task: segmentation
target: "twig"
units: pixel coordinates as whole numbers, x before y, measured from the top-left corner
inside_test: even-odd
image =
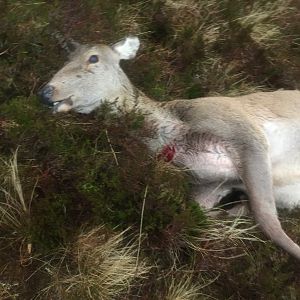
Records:
[[[144,211],[145,207],[145,203],[148,191],[148,184],[145,189],[143,200],[141,215],[140,223],[139,234],[138,243],[138,247],[136,263],[136,270],[137,270],[139,262],[139,258],[141,245],[142,229],[143,223]]]
[[[0,56],[8,52],[9,50],[9,48],[0,53]]]
[[[116,154],[116,153],[113,148],[109,137],[108,132],[106,129],[105,131],[107,139],[108,142],[112,153],[113,153],[114,158],[117,166],[119,166],[118,160]]]

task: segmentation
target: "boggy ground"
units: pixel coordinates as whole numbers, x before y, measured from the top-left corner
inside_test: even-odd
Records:
[[[263,243],[250,220],[211,219],[189,200],[189,186],[185,173],[150,155],[138,137],[151,135],[151,130],[143,129],[143,117],[134,113],[117,118],[106,106],[87,116],[77,114],[55,115],[41,105],[35,95],[37,91],[68,58],[55,37],[56,32],[84,43],[114,42],[129,34],[138,34],[142,41],[142,48],[135,61],[125,62],[123,66],[133,83],[159,102],[175,98],[189,98],[211,95],[229,95],[244,94],[259,90],[292,89],[299,88],[300,72],[300,14],[298,1],[184,0],[149,1],[89,0],[80,1],[0,1],[1,26],[0,31],[0,178],[1,182],[0,211],[0,299],[187,299],[300,299],[300,267],[294,260],[268,242]],[[299,211],[291,214],[282,212],[282,224],[295,241],[300,242]]]

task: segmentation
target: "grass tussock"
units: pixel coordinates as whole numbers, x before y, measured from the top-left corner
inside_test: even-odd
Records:
[[[65,262],[60,262],[58,266],[49,268],[48,271],[54,280],[52,285],[45,289],[43,295],[54,295],[61,299],[115,299],[120,295],[128,293],[135,285],[139,284],[141,280],[145,279],[150,269],[145,260],[137,257],[138,250],[136,242],[125,242],[124,237],[125,231],[118,234],[109,235],[107,231],[102,227],[98,227],[79,235],[77,241],[73,247],[65,250],[64,258]]]
[[[204,261],[211,258],[218,259],[233,259],[239,257],[247,256],[251,253],[253,246],[264,242],[257,233],[256,226],[251,219],[239,217],[230,220],[219,217],[218,218],[208,217],[197,223],[183,223],[186,216],[183,214],[177,217],[169,227],[164,230],[164,244],[166,250],[163,255],[169,258],[170,266],[177,266],[186,254],[194,255]]]
[[[284,52],[285,43],[295,44],[298,36],[291,33],[288,29],[294,21],[292,17],[296,10],[291,1],[255,1],[251,3],[246,3],[242,1],[230,1],[226,0],[218,1],[213,0],[201,1],[188,0],[176,1],[168,0],[161,9],[167,17],[172,29],[172,37],[170,41],[178,50],[177,59],[180,64],[187,65],[194,70],[186,75],[192,85],[187,91],[190,98],[208,95],[227,95],[232,96],[254,92],[272,87],[272,72],[274,60],[279,64],[274,51]],[[260,61],[265,69],[260,70],[265,76],[265,80],[259,77],[255,70]]]
[[[283,29],[281,21],[288,19],[288,15],[294,12],[296,8],[292,6],[292,1],[285,1],[279,0],[277,1],[267,1],[262,3],[258,2],[253,3],[248,10],[247,14],[243,16],[238,18],[237,21],[241,24],[243,28],[251,30],[250,37],[260,46],[266,49],[277,46],[280,46],[280,43],[285,39],[284,30],[288,25],[288,23],[284,24]]]
[[[12,242],[22,241],[27,243],[27,250],[31,253],[31,246],[29,233],[30,221],[30,208],[33,197],[34,191],[34,187],[29,199],[24,195],[21,182],[19,175],[17,156],[17,152],[16,150],[11,159],[7,162],[2,160],[3,165],[7,171],[7,175],[2,179],[2,186],[0,190],[2,194],[2,200],[0,204],[0,224],[1,230],[8,234],[9,231],[8,240]]]
[[[198,283],[193,282],[193,280],[191,276],[185,275],[179,279],[173,278],[170,281],[170,282],[165,299],[166,300],[191,300],[204,299],[203,295],[201,291],[203,287]]]
[[[191,231],[181,233],[179,239],[186,245],[192,249],[200,252],[203,256],[208,254],[230,259],[230,254],[226,257],[226,252],[233,254],[232,258],[234,257],[233,250],[238,248],[243,251],[237,255],[248,255],[247,242],[263,242],[257,235],[255,231],[256,227],[251,220],[239,217],[238,217],[233,220],[211,219],[206,228],[200,227],[194,227]]]

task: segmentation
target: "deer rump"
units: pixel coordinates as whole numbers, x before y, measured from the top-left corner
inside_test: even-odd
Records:
[[[278,218],[273,190],[272,163],[270,150],[271,142],[269,132],[266,131],[264,126],[265,122],[257,122],[254,116],[249,117],[240,105],[234,101],[230,101],[231,98],[218,98],[209,98],[190,100],[176,100],[172,101],[166,105],[172,113],[191,128],[192,131],[205,137],[198,142],[204,144],[214,143],[215,155],[215,176],[220,184],[230,181],[235,182],[232,186],[233,190],[237,185],[236,181],[240,179],[247,193],[250,207],[255,219],[264,233],[275,243],[298,259],[300,259],[300,247],[287,236],[282,228]],[[225,157],[226,166],[225,170],[222,166],[223,162],[218,169],[219,157]],[[205,183],[205,175],[210,173],[202,170],[200,177]],[[213,199],[212,202],[222,202],[222,199]],[[207,152],[213,153],[204,149],[207,156]],[[196,168],[199,170],[201,165]],[[214,112],[213,117],[211,112]]]

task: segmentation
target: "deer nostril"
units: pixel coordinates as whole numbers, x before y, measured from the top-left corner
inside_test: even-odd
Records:
[[[38,94],[41,98],[42,102],[48,105],[53,105],[53,102],[51,100],[52,97],[54,92],[54,87],[50,85],[46,85],[43,89],[40,90]]]

